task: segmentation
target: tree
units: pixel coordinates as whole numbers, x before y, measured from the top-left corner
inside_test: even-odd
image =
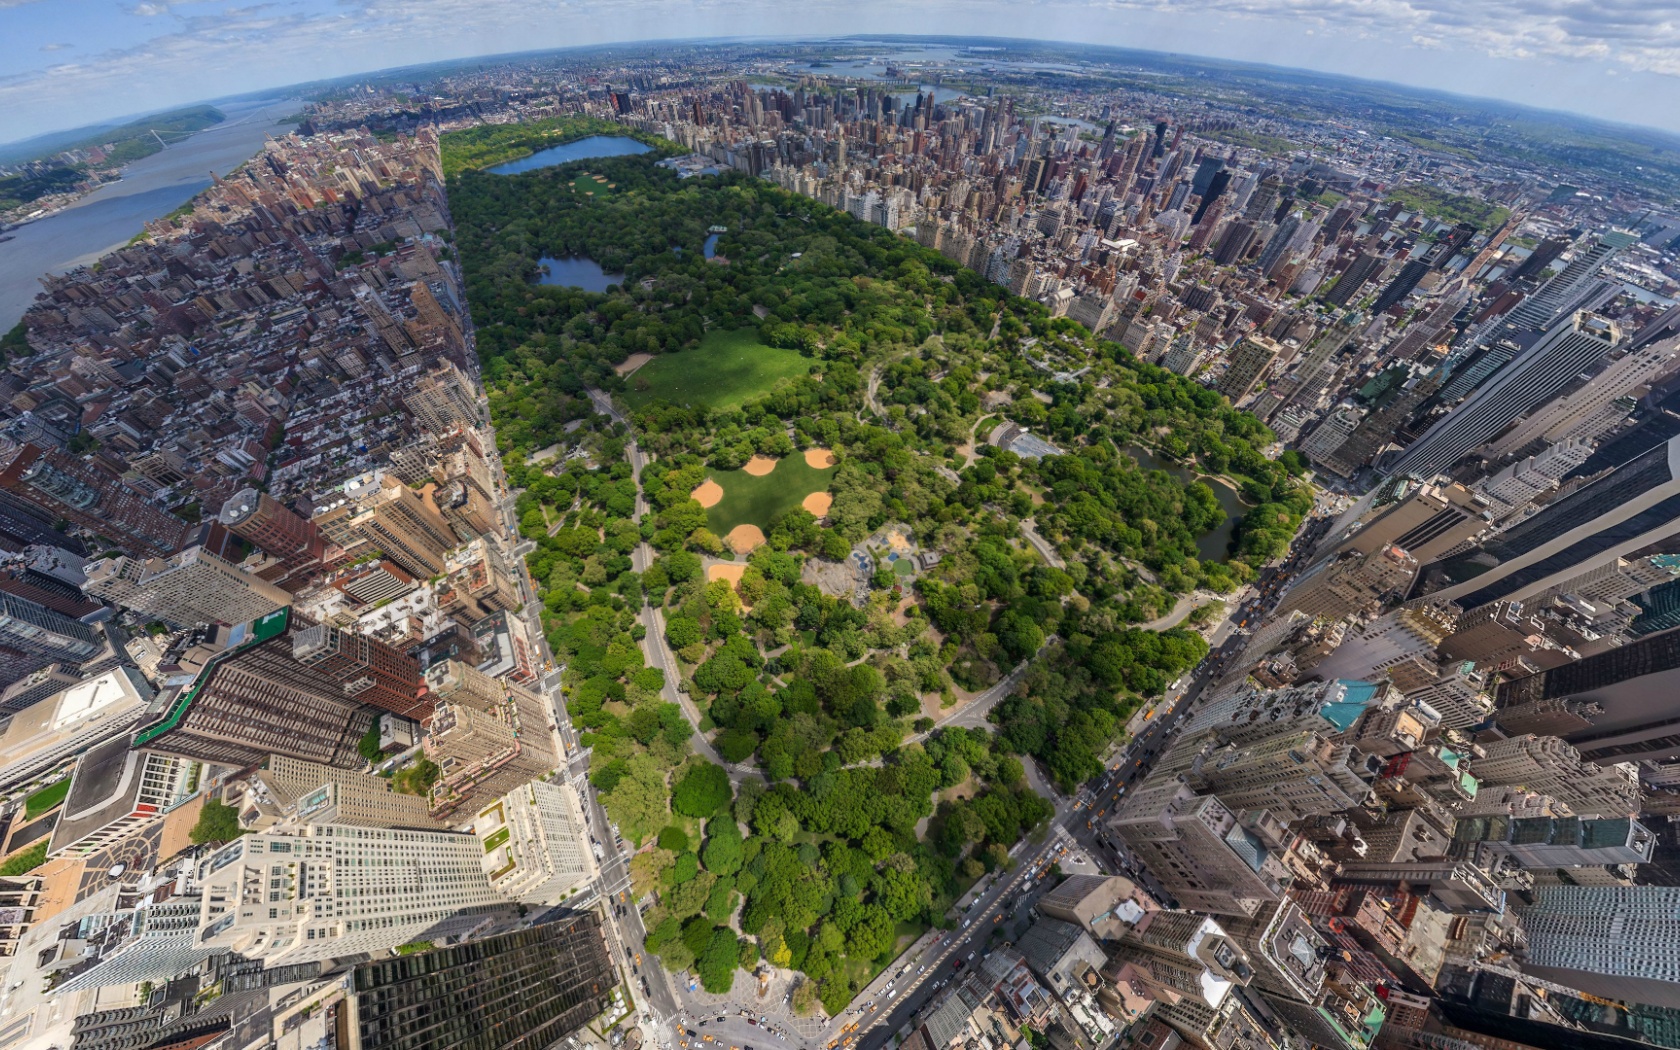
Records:
[[[702,985],[706,991],[716,994],[728,993],[732,985],[734,971],[739,963],[740,951],[735,935],[728,928],[718,927],[711,932],[709,941],[698,960],[697,969]]]
[[[741,868],[743,853],[743,838],[732,816],[726,815],[709,819],[707,826],[708,836],[702,853],[706,869],[720,876],[732,875]]]
[[[368,730],[358,741],[358,753],[370,763],[377,763],[384,757],[380,745],[381,735],[379,729],[379,719],[374,717]]]
[[[727,773],[722,767],[708,762],[700,761],[692,765],[677,784],[672,794],[671,804],[675,811],[686,816],[701,818],[710,817],[729,803],[732,797]]]
[[[246,833],[238,824],[238,808],[212,798],[205,801],[196,822],[189,832],[189,838],[194,844],[227,843]]]
[[[601,794],[600,799],[609,816],[617,823],[622,833],[639,847],[642,842],[666,824],[668,817],[666,777],[664,771],[650,755],[641,754],[631,757],[626,764],[626,772],[610,791]]]

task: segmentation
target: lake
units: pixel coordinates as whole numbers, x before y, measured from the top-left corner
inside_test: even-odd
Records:
[[[1196,540],[1200,560],[1223,562],[1228,560],[1230,543],[1239,520],[1248,508],[1236,489],[1222,479],[1197,475],[1191,471],[1158,457],[1142,446],[1128,445],[1121,449],[1145,470],[1163,470],[1185,485],[1198,480],[1210,486],[1226,515],[1224,522]]]
[[[703,245],[703,254],[705,259],[711,259],[715,257],[715,246],[721,234],[711,233],[707,237]]]
[[[293,128],[276,122],[302,109],[301,101],[271,100],[217,105],[228,119],[127,167],[121,180],[102,187],[70,207],[9,232],[13,239],[0,244],[0,332],[13,327],[41,289],[37,277],[49,272],[61,272],[91,263],[130,240],[147,222],[167,214],[211,184],[210,171],[223,176],[238,167],[260,150],[267,135],[287,135]]]
[[[540,261],[541,275],[538,280],[539,285],[574,287],[588,292],[605,293],[609,285],[622,284],[624,274],[609,274],[594,260],[583,257],[567,257],[563,258],[543,257]]]
[[[504,175],[518,174],[580,160],[626,155],[635,155],[650,152],[652,148],[630,137],[597,135],[541,150],[527,157],[488,168],[489,173]]]

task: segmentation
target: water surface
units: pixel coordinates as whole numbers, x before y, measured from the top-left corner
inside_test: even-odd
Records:
[[[558,258],[545,256],[540,261],[541,272],[538,281],[540,285],[574,287],[589,292],[604,293],[609,285],[622,284],[624,274],[609,274],[594,260],[583,257],[568,257]]]
[[[630,137],[597,135],[541,150],[527,157],[486,168],[489,173],[501,175],[519,174],[580,160],[626,155],[635,155],[649,152],[652,148]]]
[[[1137,445],[1127,445],[1121,449],[1145,470],[1163,470],[1185,485],[1199,480],[1211,488],[1226,515],[1224,522],[1197,539],[1198,557],[1205,562],[1225,562],[1229,556],[1229,547],[1237,525],[1247,508],[1236,489],[1222,479],[1200,475],[1156,456],[1147,449]]]
[[[61,272],[91,263],[129,241],[147,222],[169,213],[211,184],[210,172],[225,176],[260,150],[266,137],[287,135],[294,129],[277,121],[302,109],[301,101],[272,100],[219,104],[227,119],[126,167],[122,180],[102,187],[66,209],[7,232],[11,240],[0,243],[0,332],[13,327],[41,289],[38,278],[47,272]]]

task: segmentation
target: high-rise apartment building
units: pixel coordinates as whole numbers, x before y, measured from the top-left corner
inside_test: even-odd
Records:
[[[374,638],[321,624],[295,630],[292,657],[301,665],[326,675],[340,684],[343,695],[363,704],[419,721],[429,719],[433,705],[416,660],[401,651]]]
[[[207,622],[229,624],[244,623],[291,604],[290,594],[196,544],[168,558],[139,560],[117,555],[88,564],[84,592],[178,627]]]
[[[1425,566],[1419,584],[1432,596],[1471,609],[1502,600],[1521,600],[1680,532],[1680,438],[1674,438],[1552,503],[1543,510],[1462,554]]]
[[[1228,367],[1215,385],[1215,389],[1236,404],[1242,401],[1254,387],[1262,375],[1278,357],[1283,349],[1276,342],[1263,336],[1253,335],[1247,338],[1232,351]]]
[[[223,505],[218,517],[221,525],[278,562],[279,571],[270,575],[277,581],[306,576],[322,563],[326,550],[326,541],[318,527],[308,519],[297,514],[265,492],[247,488],[237,493]]]
[[[1264,901],[1278,900],[1290,876],[1279,855],[1281,842],[1275,837],[1268,843],[1272,827],[1263,820],[1242,820],[1212,795],[1198,796],[1188,787],[1174,780],[1149,780],[1129,794],[1109,824],[1136,858],[1184,907],[1216,914],[1251,915]]]
[[[473,835],[305,823],[288,834],[269,832],[247,835],[199,860],[196,879],[202,894],[200,942],[273,965],[320,961],[363,953],[384,954],[404,943],[462,936],[484,922],[510,916],[512,904],[493,889],[482,871],[480,843]]]
[[[1680,887],[1640,886],[1539,886],[1534,891],[1534,903],[1516,909],[1527,938],[1522,968],[1525,972],[1608,999],[1680,1009]]]
[[[356,744],[371,724],[373,711],[345,692],[342,681],[293,657],[295,634],[312,626],[296,618],[289,607],[246,624],[208,628],[186,639],[170,659],[192,678],[189,684],[161,692],[141,723],[134,745],[234,767],[256,766],[273,753],[351,770],[362,766]]]
[[[518,787],[478,812],[472,827],[483,848],[483,868],[493,887],[511,899],[531,905],[557,904],[594,875],[596,869],[588,843],[589,833],[580,799],[570,783],[536,780]]]
[[[1322,562],[1300,577],[1278,602],[1277,613],[1299,610],[1309,616],[1336,619],[1374,608],[1384,603],[1393,603],[1406,594],[1417,571],[1417,560],[1400,547],[1390,545],[1365,554],[1351,553],[1333,561]]]
[[[104,638],[95,628],[30,601],[0,591],[0,682],[10,683],[56,662],[81,664],[103,650]]]
[[[279,824],[313,823],[397,829],[442,830],[431,817],[424,797],[395,792],[387,778],[273,754],[249,776],[240,806],[240,821],[244,828],[262,831]]]
[[[400,957],[369,961],[353,970],[342,1007],[342,1029],[350,1036],[346,1050],[535,1050],[556,1046],[610,1006],[618,978],[606,948],[599,920],[593,913],[570,914],[526,929]]]
[[[450,361],[446,360],[418,379],[413,388],[404,395],[404,403],[420,425],[435,434],[442,434],[454,429],[470,429],[483,425],[477,397],[474,393],[475,384]]]
[[[1515,356],[1502,370],[1421,434],[1391,466],[1394,473],[1432,474],[1447,469],[1481,447],[1519,417],[1550,400],[1574,381],[1583,369],[1603,359],[1622,339],[1623,332],[1612,320],[1582,310],[1556,323]]]
[[[552,739],[539,720],[521,725],[519,705],[510,699],[498,712],[487,712],[463,704],[439,703],[424,742],[427,756],[441,767],[443,777],[433,789],[433,814],[443,816],[470,800],[498,797],[553,770],[559,764]]]
[[[1585,759],[1578,750],[1557,737],[1527,735],[1492,741],[1484,745],[1484,755],[1471,762],[1471,770],[1480,781],[1496,785],[1520,786],[1552,797],[1578,815],[1626,816],[1638,813],[1640,804],[1637,768],[1631,764],[1599,765]]]
[[[427,494],[414,490],[390,474],[375,472],[359,476],[346,483],[341,496],[315,516],[314,522],[329,539],[347,551],[378,550],[416,578],[429,578],[445,572],[445,553],[460,543],[449,523]]]

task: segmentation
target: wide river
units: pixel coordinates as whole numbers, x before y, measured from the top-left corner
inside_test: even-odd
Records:
[[[292,128],[277,121],[304,108],[297,100],[269,100],[218,105],[228,119],[162,151],[128,165],[121,180],[102,187],[69,208],[9,232],[10,240],[0,244],[0,333],[15,325],[41,288],[38,277],[47,272],[59,272],[90,263],[131,239],[146,223],[175,209],[211,183],[210,172],[223,176],[256,154],[267,136],[287,134]]]

